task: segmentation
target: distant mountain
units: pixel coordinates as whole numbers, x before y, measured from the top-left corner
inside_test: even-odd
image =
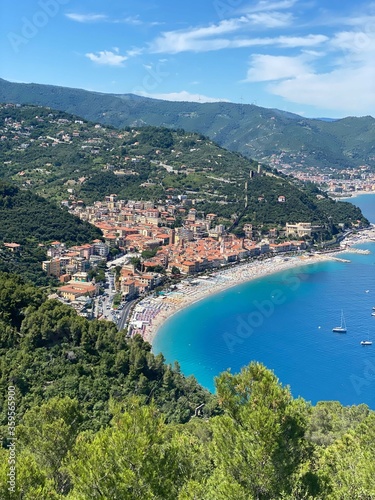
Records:
[[[319,118],[314,118],[314,120],[317,120],[329,122],[337,121],[339,119],[335,118],[323,117],[317,117]]]
[[[273,160],[302,167],[312,165],[324,168],[343,168],[360,166],[365,164],[375,168],[375,120],[372,116],[359,117],[349,117],[337,120],[325,119],[308,119],[292,113],[250,105],[221,102],[211,103],[173,102],[147,98],[130,94],[116,95],[48,85],[13,83],[0,79],[0,102],[9,103],[41,105],[68,112],[102,124],[118,127],[151,125],[199,132],[211,138],[221,146],[262,162]]]

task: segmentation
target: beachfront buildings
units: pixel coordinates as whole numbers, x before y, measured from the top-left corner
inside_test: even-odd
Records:
[[[288,239],[299,238],[292,241],[276,242],[278,230],[274,229],[269,230],[269,239],[254,240],[254,232],[251,224],[245,224],[244,229],[245,237],[241,238],[227,233],[223,224],[218,224],[216,214],[198,214],[195,208],[188,204],[184,205],[187,199],[179,204],[166,203],[158,205],[151,202],[118,200],[116,194],[111,194],[103,201],[87,207],[82,203],[74,203],[69,209],[76,215],[101,229],[104,241],[98,240],[83,245],[67,248],[62,242],[52,242],[47,254],[51,258],[43,263],[43,269],[50,275],[58,277],[62,282],[67,283],[72,275],[86,272],[102,260],[107,260],[111,248],[115,248],[124,255],[131,253],[142,256],[139,269],[122,268],[119,284],[119,288],[123,296],[131,297],[153,289],[159,282],[158,277],[160,272],[177,272],[187,275],[218,268],[250,257],[302,250],[306,248],[306,243],[301,238],[310,237],[313,228],[309,221],[286,225],[285,234]],[[182,222],[181,227],[174,227],[177,216]]]
[[[118,200],[116,194],[112,194],[103,201],[87,207],[74,205],[70,210],[84,220],[89,221],[102,230],[106,247],[116,246],[122,253],[137,252],[147,256],[142,259],[141,272],[151,272],[163,270],[170,272],[174,269],[183,274],[192,274],[213,269],[248,258],[270,253],[277,253],[305,249],[307,244],[300,239],[276,244],[277,230],[270,230],[270,239],[253,241],[254,232],[251,223],[244,226],[245,238],[240,238],[232,234],[227,234],[225,226],[217,223],[217,214],[199,214],[186,197],[174,205],[170,200],[162,204],[155,204],[151,202]],[[145,288],[137,275],[126,270],[121,278],[121,289],[123,294],[129,296],[143,292]],[[294,237],[311,236],[311,223],[299,223],[294,225],[290,224],[286,232]],[[176,219],[180,219],[180,227],[175,227]],[[146,288],[150,289],[154,284],[148,283]]]
[[[269,239],[254,240],[254,232],[251,224],[246,224],[244,228],[245,238],[240,238],[233,234],[228,234],[222,224],[218,224],[216,214],[198,214],[195,208],[189,205],[155,204],[151,202],[117,200],[116,194],[111,194],[102,202],[96,202],[93,206],[85,207],[83,203],[76,203],[70,207],[71,211],[101,229],[104,237],[82,245],[76,245],[68,248],[63,242],[55,241],[51,243],[47,251],[48,259],[41,264],[47,274],[59,278],[62,284],[58,292],[67,300],[76,301],[78,296],[92,297],[98,294],[99,287],[88,279],[88,271],[102,261],[107,262],[112,247],[126,259],[121,263],[117,288],[124,298],[130,298],[147,293],[161,283],[165,273],[188,275],[219,268],[251,257],[303,250],[307,247],[305,241],[301,239],[276,243],[277,229],[269,230]],[[307,221],[295,224],[287,224],[285,233],[288,238],[311,236],[312,226]],[[131,254],[139,257],[137,266],[126,256]],[[180,218],[182,225],[174,228],[176,218]]]
[[[52,242],[47,250],[48,259],[41,264],[47,274],[59,278],[61,285],[58,290],[60,298],[75,307],[80,314],[84,314],[87,306],[100,292],[99,284],[89,278],[88,272],[104,261],[109,268],[110,254],[120,254],[121,258],[115,261],[117,279],[115,284],[116,290],[126,300],[147,294],[163,282],[166,274],[179,275],[189,275],[219,269],[248,258],[304,250],[308,244],[302,239],[277,242],[279,231],[275,228],[269,230],[267,236],[253,240],[257,234],[251,224],[245,224],[243,238],[227,233],[225,226],[219,223],[216,213],[200,214],[190,205],[155,205],[151,202],[131,201],[125,202],[118,199],[113,193],[102,202],[96,202],[92,207],[85,207],[83,203],[76,203],[69,209],[83,219],[88,220],[102,231],[104,237],[85,244],[68,247],[65,243],[57,241]],[[310,236],[312,228],[311,223],[288,224],[283,234],[290,238]],[[178,217],[182,226],[174,227]]]

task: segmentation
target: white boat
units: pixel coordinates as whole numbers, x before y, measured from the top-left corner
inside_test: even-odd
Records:
[[[363,346],[372,345],[372,341],[368,340],[364,340],[359,343]]]
[[[371,314],[371,316],[375,316],[375,312],[374,310]]]
[[[341,312],[341,322],[340,326],[335,327],[331,330],[334,332],[339,333],[346,333],[347,331],[344,315],[342,310]]]

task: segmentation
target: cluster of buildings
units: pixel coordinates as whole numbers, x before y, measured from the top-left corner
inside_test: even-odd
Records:
[[[82,296],[91,298],[95,296],[99,293],[99,284],[89,279],[89,270],[96,267],[101,261],[106,261],[109,251],[109,246],[100,240],[95,240],[90,244],[86,244],[79,246],[66,247],[65,243],[57,241],[52,242],[47,251],[48,260],[42,262],[42,268],[49,276],[53,276],[59,279],[62,285],[59,289],[60,296],[69,301],[73,301]]]
[[[71,212],[101,229],[106,248],[115,247],[119,248],[122,254],[134,253],[143,254],[139,268],[129,263],[123,266],[119,282],[119,288],[124,297],[130,297],[142,293],[157,286],[161,280],[160,273],[185,274],[192,274],[221,267],[247,258],[271,253],[275,254],[306,249],[306,242],[300,238],[311,235],[312,228],[310,223],[289,224],[286,228],[286,233],[291,241],[276,244],[272,236],[277,236],[277,230],[268,240],[254,241],[251,223],[245,226],[246,238],[239,238],[232,234],[227,234],[223,225],[219,224],[217,214],[200,214],[183,195],[176,203],[169,201],[162,205],[156,205],[151,202],[119,200],[115,194],[111,194],[102,202],[97,202],[87,207],[80,201],[71,203],[70,208]],[[182,226],[174,228],[177,219],[182,220]],[[87,248],[87,244],[80,251],[81,258]]]
[[[281,152],[279,155],[273,155],[270,160],[270,165],[274,167],[279,171],[287,175],[291,175],[303,182],[312,182],[318,185],[324,191],[333,197],[343,195],[350,195],[358,191],[371,192],[375,192],[375,172],[367,165],[363,165],[356,167],[344,168],[335,168],[333,167],[325,168],[314,166],[309,166],[305,164],[306,155],[301,153],[300,155],[292,155]],[[286,156],[294,156],[294,161],[286,161]]]
[[[43,270],[49,275],[58,278],[62,284],[58,291],[60,296],[66,300],[74,303],[79,297],[95,297],[99,292],[99,284],[89,278],[89,271],[97,266],[99,262],[107,262],[108,255],[110,250],[110,244],[97,239],[90,243],[78,246],[67,247],[64,243],[57,241],[51,243],[47,251],[47,256],[50,258],[42,263]],[[160,273],[152,272],[145,272],[145,265],[143,264],[143,269],[139,270],[135,266],[128,262],[122,266],[121,277],[119,281],[118,288],[124,297],[130,297],[142,294],[152,289],[162,281],[162,277]]]

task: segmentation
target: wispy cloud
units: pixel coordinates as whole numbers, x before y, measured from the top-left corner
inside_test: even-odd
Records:
[[[65,16],[71,20],[82,23],[92,23],[109,20],[107,16],[103,14],[87,14],[71,13],[67,13]]]
[[[137,91],[136,93],[141,96],[146,97],[157,99],[172,101],[189,102],[199,102],[203,103],[214,102],[230,102],[226,99],[223,99],[210,97],[200,94],[195,94],[184,91],[168,93],[156,93],[154,94],[141,91]]]
[[[142,48],[139,48],[135,47],[133,48],[128,50],[126,53],[129,58],[131,57],[135,57],[141,55],[144,51],[146,49]]]
[[[143,25],[144,23],[140,18],[139,16],[128,16],[128,17],[117,19],[112,22],[116,23],[120,23],[137,26],[138,25]]]
[[[163,32],[149,44],[149,51],[155,53],[164,53],[175,54],[183,52],[199,52],[214,51],[231,48],[240,48],[274,44],[282,47],[303,46],[311,46],[325,42],[329,38],[321,34],[306,34],[302,36],[250,37],[249,32],[259,31],[259,28],[273,30],[291,27],[295,22],[294,13],[284,11],[294,6],[297,0],[284,0],[282,1],[261,1],[257,4],[243,9],[243,15],[226,19],[204,26],[194,26],[187,29],[168,31]]]
[[[175,54],[188,51],[197,52],[203,52],[219,50],[261,46],[273,46],[293,48],[300,47],[310,47],[319,45],[327,41],[328,37],[324,35],[314,34],[309,34],[301,37],[293,36],[263,37],[265,38],[239,38],[241,37],[228,38],[205,36],[206,32],[210,34],[219,33],[218,26],[213,26],[209,29],[201,30],[165,32],[151,44],[150,51],[156,53],[164,53]],[[225,34],[224,28],[229,31],[229,26],[220,26]]]
[[[163,24],[157,21],[153,22],[146,22],[141,19],[140,16],[129,16],[117,18],[113,18],[107,15],[103,14],[97,14],[91,13],[87,14],[73,13],[68,13],[64,15],[71,20],[76,22],[85,23],[92,23],[103,22],[113,24],[125,24],[131,26],[145,26],[143,25],[151,26],[155,26]]]
[[[297,0],[289,0],[271,1],[263,0],[253,5],[248,5],[238,9],[238,12],[243,13],[253,13],[258,12],[273,11],[289,9],[293,7],[297,2]]]
[[[203,27],[193,27],[189,29],[164,32],[151,43],[151,51],[157,53],[177,53],[187,51],[195,51],[199,52],[207,50],[217,50],[221,48],[225,48],[228,40],[217,38],[221,36],[235,33],[248,26],[252,22],[245,16],[223,20],[218,23]]]
[[[108,51],[106,50],[95,53],[86,53],[85,56],[95,63],[102,65],[113,66],[122,66],[124,61],[128,59],[128,55],[121,55],[118,48],[114,48],[113,51]]]
[[[293,13],[275,12],[257,12],[257,13],[248,14],[247,18],[255,25],[259,25],[263,28],[277,28],[286,27],[291,25],[294,19]]]

